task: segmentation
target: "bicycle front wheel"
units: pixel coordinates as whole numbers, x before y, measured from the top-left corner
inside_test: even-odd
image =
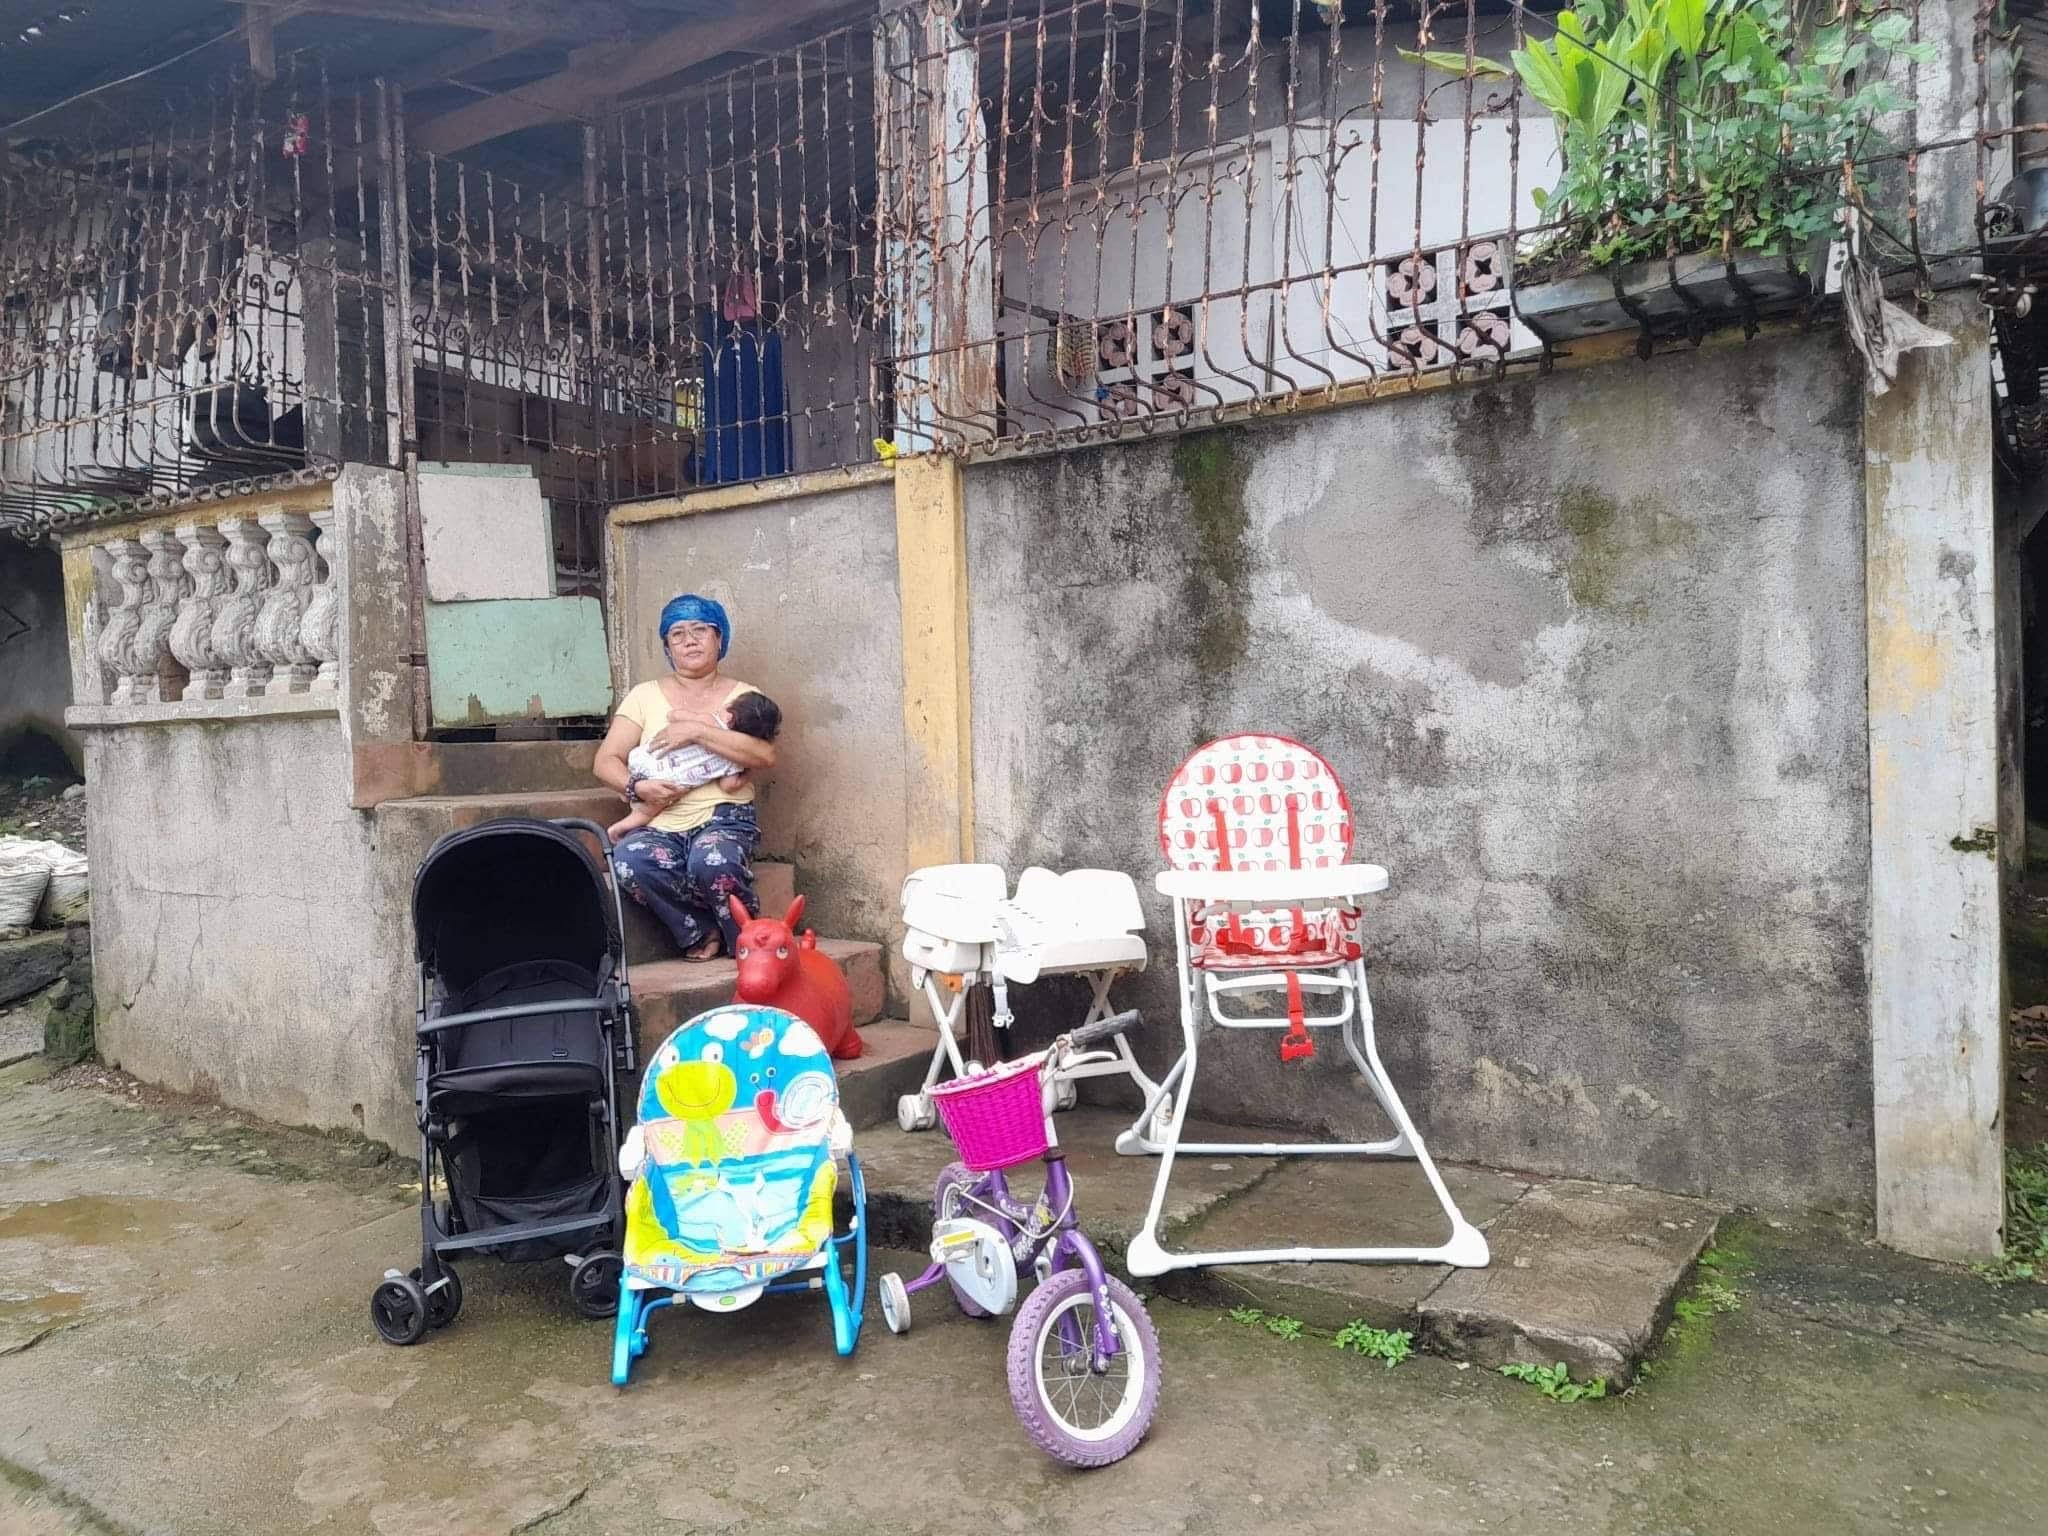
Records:
[[[1108,1465],[1128,1456],[1146,1436],[1157,1407],[1162,1376],[1157,1335],[1141,1301],[1121,1280],[1105,1276],[1105,1293],[1118,1348],[1101,1372],[1094,1369],[1095,1331],[1098,1303],[1084,1270],[1064,1270],[1037,1287],[1019,1310],[1009,1342],[1007,1375],[1013,1406],[1030,1439],[1048,1454],[1070,1466],[1084,1468]]]

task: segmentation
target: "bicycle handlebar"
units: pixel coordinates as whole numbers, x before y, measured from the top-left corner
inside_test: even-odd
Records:
[[[1065,1037],[1068,1049],[1077,1051],[1122,1033],[1138,1023],[1141,1016],[1137,1010],[1128,1010],[1111,1017],[1073,1030]]]

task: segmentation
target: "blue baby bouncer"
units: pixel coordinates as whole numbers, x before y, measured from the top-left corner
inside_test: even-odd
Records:
[[[835,1346],[841,1356],[852,1354],[859,1336],[867,1257],[864,1180],[839,1103],[831,1059],[809,1024],[780,1009],[735,1004],[704,1013],[676,1030],[648,1060],[640,1095],[637,1124],[621,1154],[621,1169],[632,1181],[626,1200],[624,1264],[614,1341],[611,1380],[622,1388],[648,1344],[650,1315],[681,1300],[713,1312],[738,1311],[766,1294],[823,1290],[831,1308]],[[850,1171],[853,1213],[848,1232],[835,1234],[833,1208],[841,1155]],[[854,1249],[854,1278],[850,1292],[838,1251],[849,1243]]]

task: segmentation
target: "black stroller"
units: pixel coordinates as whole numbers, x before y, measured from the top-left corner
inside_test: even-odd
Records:
[[[410,1274],[389,1270],[371,1298],[372,1323],[389,1344],[408,1345],[455,1320],[463,1297],[452,1259],[475,1256],[516,1263],[567,1257],[571,1299],[582,1314],[598,1319],[615,1313],[620,1287],[623,1224],[618,1161],[618,1075],[635,1071],[632,1013],[617,894],[577,833],[590,835],[609,861],[610,845],[602,829],[590,821],[502,818],[444,836],[430,851],[414,878],[413,910],[419,977],[416,1102],[421,1133],[421,1261]]]

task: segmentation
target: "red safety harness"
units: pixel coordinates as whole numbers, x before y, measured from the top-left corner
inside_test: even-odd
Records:
[[[1305,1026],[1301,983],[1291,971],[1286,976],[1289,1028],[1280,1040],[1279,1053],[1283,1062],[1313,1057],[1315,1045]],[[1245,931],[1238,913],[1233,907],[1216,939],[1217,948],[1230,955],[1262,955],[1276,953]],[[1219,870],[1231,870],[1231,841],[1223,803],[1212,798],[1207,805],[1215,827]],[[1302,868],[1298,797],[1290,793],[1286,798],[1289,868]],[[1300,955],[1309,951],[1311,940],[1303,909],[1291,908],[1291,929],[1286,949],[1281,954]]]

